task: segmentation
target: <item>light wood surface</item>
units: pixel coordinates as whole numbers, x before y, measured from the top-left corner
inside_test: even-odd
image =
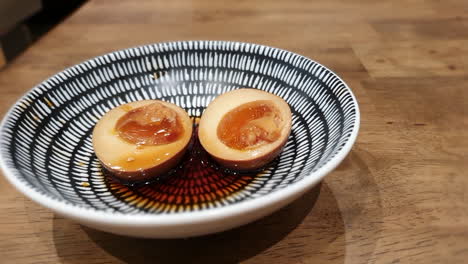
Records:
[[[214,1],[210,0],[141,0],[137,1],[97,0],[88,2],[0,72],[0,116],[25,92],[54,73],[87,59],[110,51],[153,42],[194,39],[236,40],[270,45],[293,51],[317,60],[337,72],[354,91],[360,104],[362,119],[360,134],[355,147],[339,168],[329,174],[321,185],[285,209],[252,224],[220,234],[184,240],[143,240],[116,236],[89,229],[56,215],[24,198],[0,177],[0,263],[317,263],[467,263],[468,259],[468,84],[468,0],[396,0],[392,1],[296,0],[281,1],[263,0]]]

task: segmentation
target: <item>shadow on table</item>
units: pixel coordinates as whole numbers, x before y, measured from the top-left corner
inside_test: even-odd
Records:
[[[70,256],[76,255],[79,245],[62,243],[64,233],[72,237],[74,232],[78,238],[87,235],[88,239],[82,243],[94,242],[97,247],[116,258],[127,263],[146,263],[150,262],[165,263],[233,263],[248,259],[265,251],[265,255],[272,261],[276,260],[276,255],[281,258],[289,258],[292,253],[298,258],[320,252],[329,245],[330,241],[344,240],[344,226],[338,206],[332,193],[324,182],[318,185],[303,196],[288,206],[271,215],[247,225],[217,234],[185,239],[140,239],[110,234],[82,226],[61,223],[61,221],[71,221],[58,217],[54,217],[54,241],[59,257],[69,263],[82,263],[82,258]],[[291,237],[292,242],[282,246],[269,250],[291,233],[308,215],[312,216],[307,225],[304,229],[296,232],[297,239]],[[338,256],[335,260],[344,259],[344,242],[335,249]],[[320,232],[325,228],[329,227],[333,229],[331,235],[327,235],[325,239],[321,239]],[[321,200],[323,204],[319,212],[312,210],[322,191]],[[101,250],[86,250],[88,255],[100,251],[96,257],[101,258],[103,254]],[[86,248],[90,248],[90,245],[82,245]],[[325,207],[326,215],[322,214]],[[331,227],[330,222],[334,223]]]

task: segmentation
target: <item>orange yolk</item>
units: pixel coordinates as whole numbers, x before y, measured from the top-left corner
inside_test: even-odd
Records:
[[[258,147],[275,141],[280,137],[281,126],[282,120],[278,111],[271,101],[264,100],[258,100],[241,105],[226,113],[219,123],[217,130],[218,138],[226,145],[231,148],[242,150]]]
[[[161,145],[168,144],[177,140],[182,136],[184,129],[175,111],[159,103],[153,103],[148,105],[131,110],[121,117],[116,124],[115,129],[120,137],[130,143],[138,145]]]

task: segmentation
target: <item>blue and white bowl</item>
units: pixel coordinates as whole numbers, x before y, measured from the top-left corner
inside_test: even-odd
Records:
[[[5,177],[24,195],[59,214],[96,229],[129,236],[161,238],[186,237],[214,233],[242,225],[269,214],[294,200],[309,190],[342,161],[354,143],[358,132],[360,116],[357,102],[349,87],[332,71],[312,60],[288,51],[255,44],[219,41],[183,41],[143,46],[110,53],[87,61],[60,72],[32,89],[11,108],[1,124],[0,145],[0,161]],[[110,182],[102,173],[91,143],[92,129],[99,118],[112,108],[135,100],[158,99],[181,105],[192,117],[200,117],[206,107],[216,96],[231,90],[244,87],[252,87],[279,95],[290,104],[293,114],[292,133],[280,157],[263,171],[249,178],[235,177],[223,180],[210,178],[210,173],[194,173],[191,177],[198,177],[198,192],[193,192],[181,181],[175,180],[162,183],[160,187],[137,190]],[[223,190],[216,194],[212,184]]]

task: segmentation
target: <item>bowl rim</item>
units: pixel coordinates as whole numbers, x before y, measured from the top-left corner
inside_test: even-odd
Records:
[[[61,215],[86,222],[92,222],[106,225],[121,226],[136,225],[140,227],[151,226],[163,226],[168,227],[186,224],[200,224],[229,218],[266,208],[271,204],[275,204],[293,197],[297,194],[303,194],[315,185],[340,164],[350,151],[356,140],[360,126],[360,111],[356,97],[345,81],[332,70],[312,59],[294,52],[271,46],[246,42],[215,40],[183,40],[152,43],[135,46],[106,53],[75,64],[56,73],[42,81],[27,91],[12,105],[4,116],[0,124],[0,148],[4,146],[4,137],[6,122],[10,119],[13,112],[26,97],[34,90],[39,89],[40,85],[49,81],[57,75],[84,63],[93,61],[99,58],[119,52],[151,46],[180,45],[184,43],[211,42],[216,46],[220,46],[224,43],[233,45],[237,44],[272,49],[288,53],[308,60],[327,70],[339,80],[349,92],[355,111],[355,118],[352,131],[342,148],[321,167],[300,180],[273,192],[255,198],[221,207],[205,210],[167,214],[125,213],[114,211],[83,207],[52,198],[38,191],[15,176],[14,167],[8,165],[2,151],[0,151],[0,166],[6,179],[22,194],[40,205]]]

